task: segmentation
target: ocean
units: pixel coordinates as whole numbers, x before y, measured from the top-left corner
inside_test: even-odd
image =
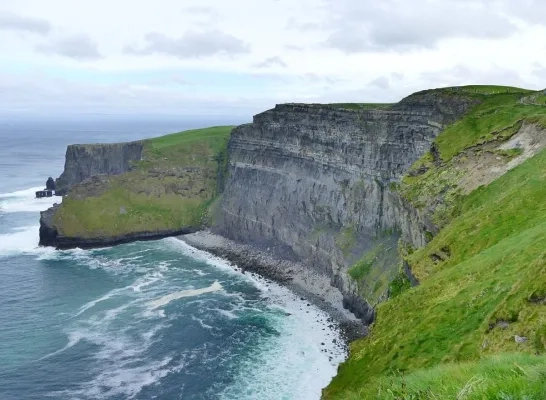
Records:
[[[345,356],[338,329],[327,323],[327,315],[281,286],[248,274],[242,274],[226,262],[189,246],[174,238],[89,250],[78,249],[63,251],[38,247],[39,213],[61,198],[34,199],[34,191],[43,187],[48,176],[57,177],[62,172],[66,144],[77,143],[130,141],[192,128],[216,125],[218,121],[143,120],[136,122],[119,120],[25,121],[0,122],[0,400],[87,399],[318,399]]]

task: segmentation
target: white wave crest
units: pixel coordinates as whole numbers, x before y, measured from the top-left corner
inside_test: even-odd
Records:
[[[62,203],[62,197],[55,197],[36,199],[35,196],[35,192],[44,188],[42,187],[38,187],[9,193],[0,194],[0,212],[8,213],[23,212],[38,212],[43,211],[57,203]]]
[[[39,254],[44,256],[55,252],[56,251],[52,248],[39,247],[38,242],[39,242],[39,238],[38,234],[39,228],[38,226],[28,226],[17,228],[14,232],[5,234],[0,234],[0,258],[17,254]]]
[[[159,308],[168,304],[172,301],[180,299],[186,297],[192,297],[207,293],[210,293],[222,290],[222,285],[216,280],[211,286],[199,289],[193,289],[176,292],[162,297],[153,301],[148,304],[151,310]]]

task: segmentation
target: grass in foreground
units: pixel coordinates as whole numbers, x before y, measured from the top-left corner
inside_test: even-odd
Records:
[[[226,159],[225,152],[232,126],[225,126],[186,131],[151,139],[146,142],[143,156],[144,160],[135,164],[132,171],[121,175],[102,177],[77,185],[63,201],[62,205],[55,217],[55,223],[61,233],[67,236],[88,238],[121,236],[127,233],[173,231],[188,227],[199,227],[206,221],[208,206],[217,194],[217,177]]]
[[[355,392],[347,394],[345,399],[350,400],[362,399],[401,400],[441,400],[445,399],[470,400],[483,400],[487,399],[506,400],[541,400],[546,399],[546,358],[523,354],[502,354],[471,363],[462,363],[441,365],[434,368],[422,370],[403,376],[396,376],[381,378],[376,386],[372,388],[366,386]]]
[[[340,368],[338,374],[324,393],[325,398],[345,399],[350,392],[356,397],[359,390],[366,390],[364,398],[384,386],[388,378],[416,372],[415,379],[419,379],[418,370],[444,363],[477,360],[484,356],[500,352],[544,353],[546,342],[546,200],[546,150],[536,156],[503,176],[488,186],[480,188],[462,201],[459,216],[445,227],[426,247],[415,252],[409,258],[413,271],[422,281],[421,285],[404,292],[378,307],[377,318],[369,337],[355,342],[351,346],[351,357]],[[511,388],[503,376],[489,385],[498,389],[500,393]],[[523,343],[516,343],[515,335],[527,338]],[[381,398],[418,399],[422,397],[376,397]],[[523,376],[521,384],[535,384]]]

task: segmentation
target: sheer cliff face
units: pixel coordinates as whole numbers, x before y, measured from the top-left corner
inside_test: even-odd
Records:
[[[87,145],[69,145],[66,152],[64,173],[56,180],[57,192],[64,195],[70,187],[85,180],[90,177],[101,174],[117,175],[129,171],[132,162],[141,160],[144,146],[142,142],[132,142],[128,143],[105,144]]]
[[[347,305],[365,319],[372,318],[371,308],[361,300],[354,283],[348,277],[347,268],[379,245],[390,245],[396,252],[396,241],[401,233],[407,241],[418,245],[423,244],[426,221],[415,210],[409,209],[399,197],[389,189],[417,159],[429,150],[432,141],[441,130],[445,114],[423,101],[413,112],[410,104],[391,111],[351,111],[311,105],[281,105],[254,117],[254,122],[234,129],[229,146],[229,175],[224,194],[219,232],[232,239],[276,249],[280,256],[298,259],[331,276],[333,284],[342,290],[346,298]],[[394,272],[395,267],[385,266],[386,279]]]

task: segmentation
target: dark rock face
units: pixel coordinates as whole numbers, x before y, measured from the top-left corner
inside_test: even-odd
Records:
[[[44,246],[48,246],[57,247],[58,241],[58,233],[53,223],[53,218],[59,206],[60,205],[56,204],[54,206],[40,213],[39,245]]]
[[[312,105],[279,105],[273,109],[255,116],[252,124],[242,125],[234,130],[229,144],[229,172],[224,194],[220,220],[215,230],[226,237],[245,243],[290,249],[277,255],[292,257],[330,276],[333,285],[342,291],[346,307],[366,321],[372,321],[374,311],[359,294],[354,281],[349,278],[347,269],[364,254],[372,240],[383,232],[399,232],[404,240],[418,247],[426,243],[425,231],[432,230],[427,220],[390,189],[390,183],[398,181],[407,169],[430,148],[432,142],[446,123],[458,117],[472,106],[456,99],[452,109],[447,98],[439,100],[429,94],[407,98],[392,110],[351,111]],[[343,232],[348,232],[352,242],[348,249],[339,248]]]
[[[56,190],[56,186],[55,182],[52,177],[49,177],[46,182],[46,190],[52,190],[52,191]]]
[[[129,171],[131,167],[131,163],[142,159],[144,142],[130,142],[128,143],[102,144],[86,145],[71,145],[67,147],[64,171],[60,177],[56,180],[57,192],[58,195],[64,195],[74,185],[81,182],[90,177],[101,174],[116,175]]]

